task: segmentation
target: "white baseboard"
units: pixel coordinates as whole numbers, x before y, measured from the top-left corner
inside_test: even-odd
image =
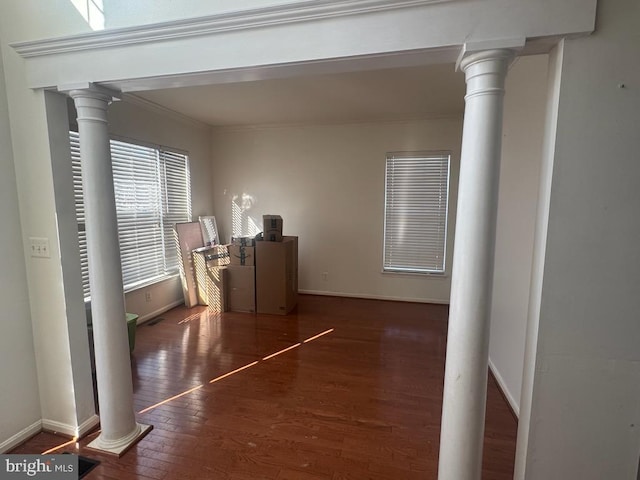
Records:
[[[489,359],[489,367],[498,384],[499,387],[509,404],[516,417],[519,418],[519,404],[515,400],[506,385],[504,380],[490,358]]]
[[[59,433],[67,436],[72,437],[76,436],[77,428],[71,425],[65,424],[54,420],[46,419],[42,419],[42,430],[53,433]]]
[[[0,443],[0,453],[5,453],[24,442],[42,430],[42,422],[43,421],[39,420],[12,436],[8,439]]]
[[[138,318],[137,325],[143,323],[167,311],[180,305],[184,304],[184,300],[180,299],[173,302],[153,311],[146,314]]]
[[[92,429],[99,424],[100,420],[98,415],[94,414],[77,427],[52,420],[46,419],[42,419],[42,430],[45,430],[49,432],[58,433],[72,437],[81,438]]]
[[[357,293],[347,293],[327,291],[307,290],[299,290],[299,293],[304,294],[324,296],[330,296],[354,298],[369,299],[379,300],[396,301],[418,303],[443,304],[449,304],[448,300],[425,298],[399,297],[363,294]]]
[[[44,430],[51,432],[61,433],[70,437],[76,437],[81,438],[99,424],[99,416],[94,414],[77,428],[52,420],[39,420],[12,436],[8,439],[0,443],[0,454],[5,453],[24,442],[33,436]]]
[[[81,424],[77,429],[76,435],[79,439],[83,437],[95,427],[100,423],[100,419],[98,415],[94,414]]]

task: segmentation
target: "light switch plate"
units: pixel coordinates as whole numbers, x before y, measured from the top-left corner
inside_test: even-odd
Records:
[[[30,248],[31,256],[33,257],[50,258],[50,253],[49,242],[48,238],[38,237],[29,237],[30,244]]]

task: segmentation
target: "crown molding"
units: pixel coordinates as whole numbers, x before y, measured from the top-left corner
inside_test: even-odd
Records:
[[[131,93],[123,93],[121,97],[124,102],[137,106],[153,113],[161,115],[189,126],[203,130],[208,130],[212,127],[209,124],[193,118],[171,109],[139,96]]]
[[[463,112],[454,112],[450,113],[433,114],[415,115],[407,115],[390,118],[378,118],[342,120],[312,121],[304,121],[285,123],[271,123],[249,124],[211,125],[211,133],[239,132],[246,131],[259,131],[283,129],[293,129],[320,128],[342,126],[363,126],[386,125],[405,125],[426,122],[455,120],[462,122],[463,118]]]
[[[367,14],[377,12],[424,6],[429,4],[449,2],[454,0],[307,0],[278,5],[223,13],[210,16],[184,19],[167,22],[86,33],[50,39],[20,42],[10,44],[18,54],[24,58],[35,57],[103,48],[169,40],[233,31],[257,28],[337,17]]]

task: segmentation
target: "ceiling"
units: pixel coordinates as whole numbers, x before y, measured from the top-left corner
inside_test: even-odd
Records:
[[[139,97],[212,126],[236,126],[282,124],[315,124],[408,119],[461,114],[464,108],[465,83],[463,74],[455,71],[454,64],[439,64],[434,65],[285,78],[155,90],[134,93]]]

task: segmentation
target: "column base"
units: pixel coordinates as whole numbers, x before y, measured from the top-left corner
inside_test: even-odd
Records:
[[[100,435],[86,446],[87,449],[94,450],[103,453],[114,455],[120,457],[125,454],[128,450],[149,433],[153,429],[153,425],[145,425],[136,423],[136,427],[132,433],[116,441],[104,441]]]

